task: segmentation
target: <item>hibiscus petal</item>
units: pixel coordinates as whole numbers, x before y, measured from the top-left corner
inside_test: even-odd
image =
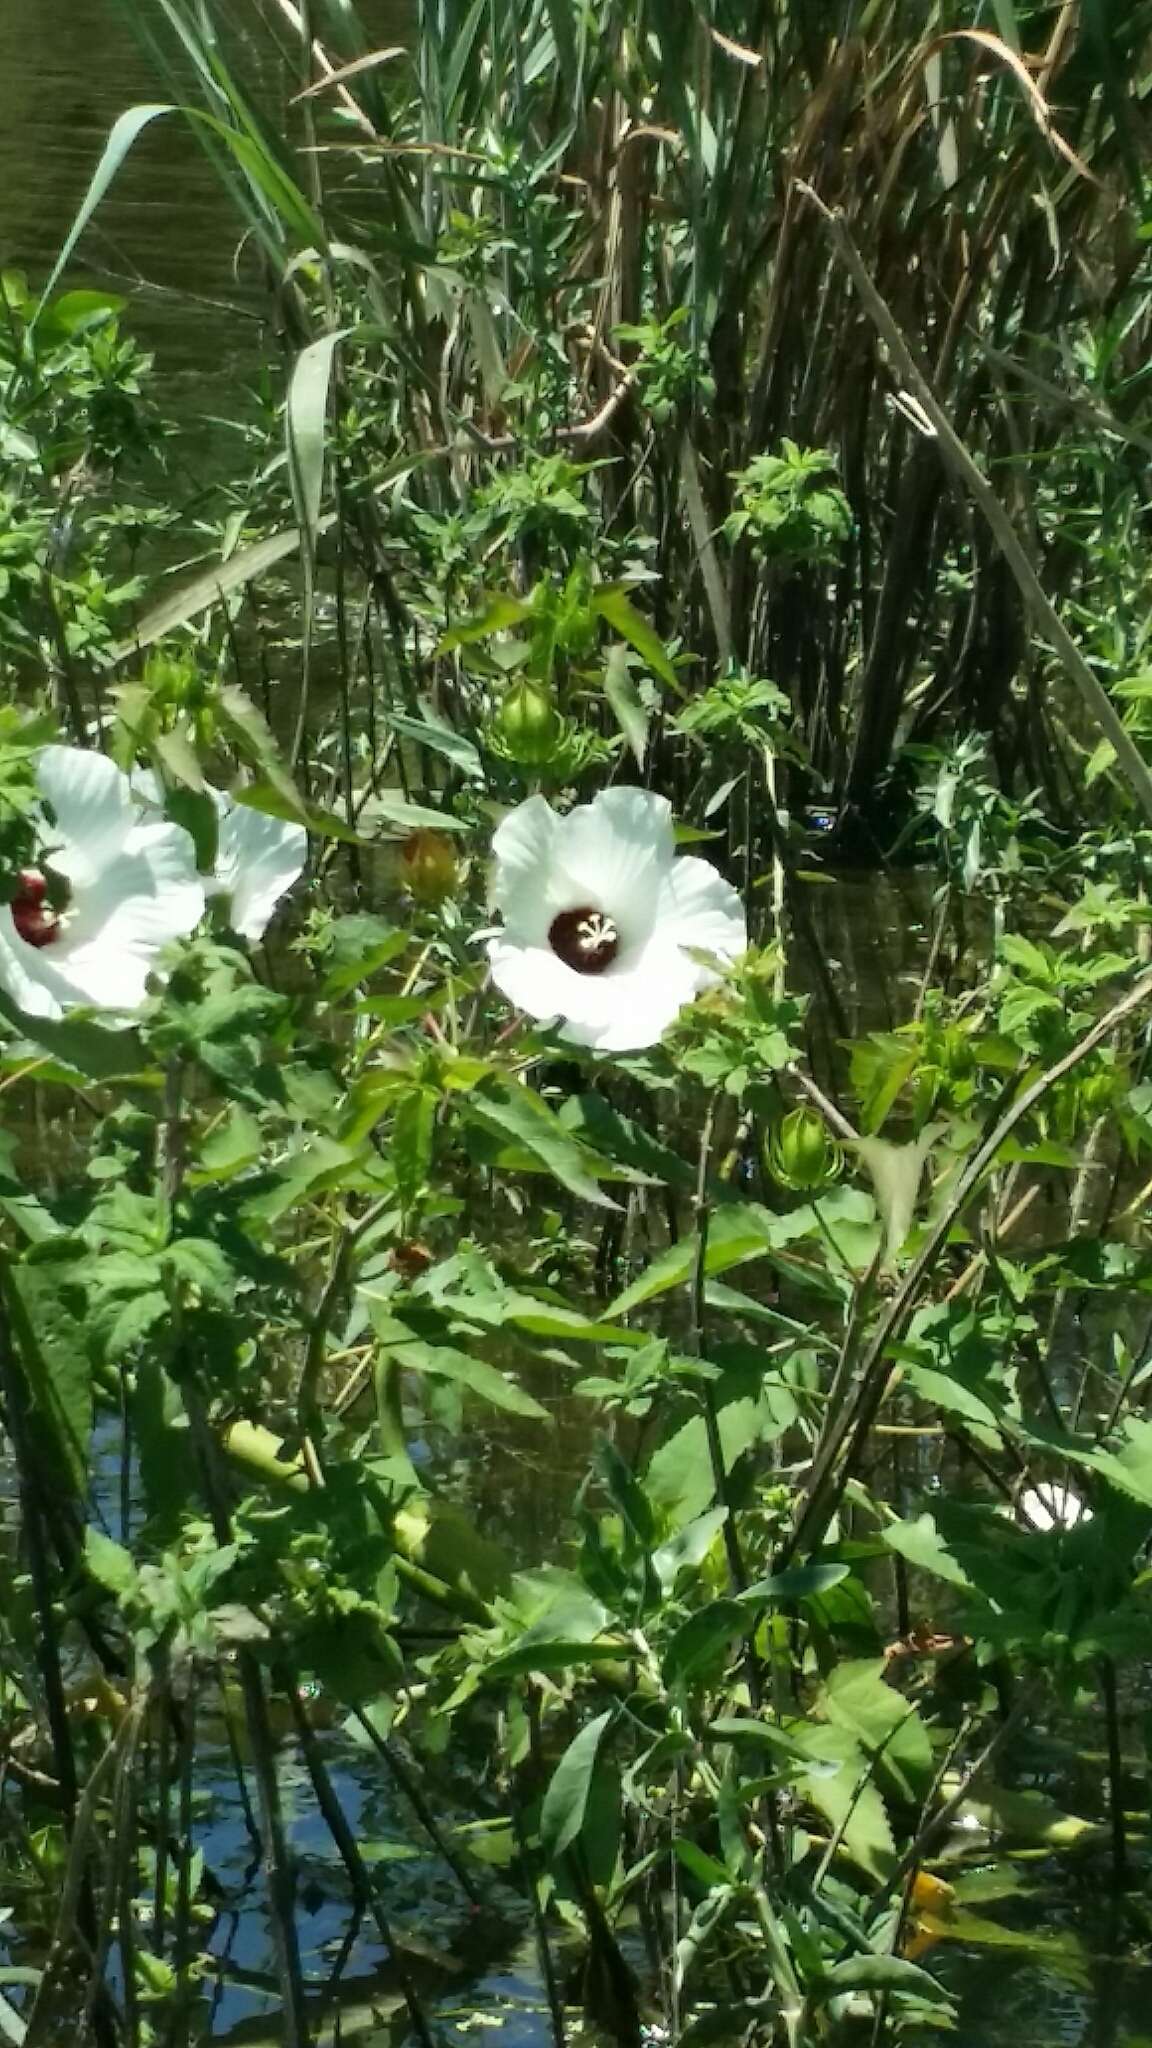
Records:
[[[525,945],[540,945],[545,939],[554,916],[567,905],[564,898],[556,893],[555,842],[561,821],[543,796],[536,795],[519,805],[505,817],[493,838],[494,869],[493,902],[503,913],[506,929]]]
[[[560,824],[554,853],[561,872],[556,884],[556,894],[565,896],[564,908],[587,904],[607,914],[617,926],[624,947],[631,950],[645,941],[655,924],[662,882],[675,856],[671,806],[666,799],[650,791],[623,786],[600,793],[591,804],[576,806]]]
[[[593,983],[602,993],[596,1030],[592,1034],[586,1016],[574,1016],[562,1036],[607,1051],[641,1050],[658,1043],[682,1009],[697,993],[701,972],[660,927],[631,963],[615,965]]]
[[[216,872],[208,886],[210,894],[230,897],[229,921],[233,930],[254,944],[261,938],[280,900],[302,875],[307,855],[307,833],[302,825],[270,816],[234,802],[222,792],[214,792],[220,819]]]
[[[675,946],[652,941],[631,969],[614,968],[598,975],[581,975],[569,967],[546,946],[522,946],[496,938],[488,946],[493,981],[516,1007],[540,1021],[562,1019],[561,1035],[566,1041],[605,1051],[640,1050],[657,1043],[696,988],[697,969]]]
[[[1036,1488],[1027,1490],[1021,1495],[1019,1505],[1025,1517],[1036,1530],[1049,1531],[1055,1528],[1070,1528],[1082,1521],[1093,1520],[1092,1511],[1073,1490],[1054,1482],[1041,1482]]]
[[[748,942],[744,908],[739,894],[709,862],[690,856],[677,859],[663,881],[658,916],[659,928],[679,945],[714,954],[724,962],[732,962],[746,950]],[[706,987],[716,978],[702,969],[698,987]]]
[[[487,943],[492,980],[511,1003],[538,1021],[570,1015],[571,1005],[579,1003],[581,977],[546,946],[525,945],[498,936]]]
[[[36,774],[41,795],[51,807],[56,824],[48,833],[49,844],[60,849],[52,855],[52,867],[81,888],[117,853],[139,816],[129,781],[109,758],[95,751],[62,746],[47,746],[37,755]]]
[[[3,904],[0,908],[0,987],[19,1010],[32,1017],[57,1020],[63,1017],[67,1008],[78,1000],[68,980],[52,968],[51,955],[55,948],[36,949],[23,940],[15,929],[10,906]]]
[[[130,1011],[143,1002],[159,950],[171,941],[190,934],[204,913],[204,886],[196,870],[193,840],[182,828],[165,820],[133,824],[121,849],[84,888],[78,890],[57,942],[38,956],[52,975],[59,976],[73,991],[72,1002]]]

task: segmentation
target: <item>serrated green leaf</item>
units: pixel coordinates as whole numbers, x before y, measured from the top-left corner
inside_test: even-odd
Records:
[[[218,717],[241,758],[255,769],[288,808],[272,815],[286,816],[307,824],[307,809],[284,762],[272,731],[259,708],[238,685],[230,684],[219,689],[215,700]],[[268,804],[255,801],[258,785],[252,789],[235,791],[236,800],[258,809],[268,809]]]
[[[410,1089],[397,1104],[392,1127],[390,1153],[402,1207],[406,1217],[414,1209],[426,1185],[430,1166],[438,1098],[430,1089]]]
[[[652,627],[635,608],[623,587],[610,585],[595,587],[590,594],[590,608],[601,617],[640,655],[646,666],[679,696],[684,695],[681,684],[663,643]]]
[[[593,1176],[597,1171],[610,1172],[610,1164],[572,1138],[557,1116],[535,1092],[519,1085],[502,1089],[488,1088],[474,1092],[461,1103],[464,1119],[514,1140],[574,1196],[604,1208],[615,1209],[619,1206],[601,1190]]]
[[[130,1552],[97,1529],[90,1527],[85,1534],[85,1561],[90,1572],[100,1585],[121,1599],[135,1592],[138,1582],[138,1573]]]

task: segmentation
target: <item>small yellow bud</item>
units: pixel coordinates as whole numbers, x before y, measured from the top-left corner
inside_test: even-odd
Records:
[[[416,902],[433,907],[442,903],[454,892],[457,880],[457,858],[455,848],[448,835],[430,828],[416,830],[406,839],[401,850],[400,862],[405,887]]]

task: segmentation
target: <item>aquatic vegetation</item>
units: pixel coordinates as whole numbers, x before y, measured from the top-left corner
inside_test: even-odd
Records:
[[[172,93],[122,115],[44,292],[6,273],[0,339],[0,638],[12,680],[0,717],[0,1406],[15,1497],[0,1620],[0,1857],[5,1881],[0,2032],[30,2048],[66,2036],[117,2048],[208,2038],[229,1985],[289,2048],[371,2031],[441,2041],[454,1954],[470,1975],[531,1939],[545,2037],[763,2045],[914,2038],[955,2021],[961,1948],[1039,1954],[1032,1933],[992,1917],[1015,1857],[1090,1860],[1093,1890],[1123,1889],[1146,1854],[1137,1679],[1147,1658],[1152,1528],[1148,815],[1142,482],[1148,309],[1137,129],[1150,10],[1075,35],[1072,10],[811,6],[750,23],[723,6],[418,5],[410,38],[380,47],[350,8],[278,10],[293,86],[281,120],[254,105],[208,1],[165,0],[144,31]],[[108,184],[152,123],[181,119],[204,142],[270,293],[267,357],[223,474],[177,476],[125,302],[64,279]],[[1053,1935],[1052,1965],[1083,1981],[1081,1947]]]

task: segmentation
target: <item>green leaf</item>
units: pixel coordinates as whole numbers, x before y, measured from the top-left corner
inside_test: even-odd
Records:
[[[429,1089],[412,1089],[402,1097],[396,1108],[391,1135],[391,1157],[402,1207],[406,1218],[415,1209],[427,1183],[431,1159],[438,1097]]]
[[[696,1414],[654,1452],[645,1475],[645,1489],[651,1499],[665,1511],[673,1525],[679,1527],[695,1519],[714,1503],[715,1485],[705,1419]],[[764,1418],[756,1400],[746,1398],[729,1401],[721,1407],[718,1418],[722,1454],[727,1472],[748,1447],[766,1437]]]
[[[911,1226],[929,1152],[946,1127],[943,1123],[934,1123],[927,1126],[913,1143],[897,1144],[873,1136],[857,1140],[856,1148],[873,1182],[877,1204],[885,1226],[885,1262],[890,1263],[904,1244]]]
[[[694,1186],[695,1168],[632,1119],[625,1116],[601,1094],[587,1093],[568,1098],[558,1112],[561,1122],[576,1136],[618,1166],[630,1169],[649,1180],[690,1189]]]
[[[604,678],[604,693],[639,768],[643,769],[647,748],[650,719],[632,679],[625,650],[616,645],[609,651]]]
[[[321,336],[301,350],[292,369],[286,412],[287,453],[294,498],[309,560],[314,560],[318,535],[323,488],[328,400],[335,349],[351,330],[346,327]]]
[[[774,1724],[749,1716],[725,1716],[712,1721],[708,1730],[709,1738],[744,1746],[766,1748],[790,1762],[801,1762],[806,1772],[817,1767],[807,1748],[784,1730]],[[822,1766],[829,1775],[840,1769],[837,1761]]]
[[[36,1265],[4,1263],[0,1268],[0,1281],[11,1321],[13,1338],[30,1399],[30,1421],[60,1487],[68,1493],[82,1493],[86,1485],[93,1420],[92,1378],[84,1323],[68,1304],[65,1283],[77,1280],[81,1269],[52,1258]]]
[[[252,1114],[240,1104],[233,1104],[228,1110],[223,1121],[203,1142],[194,1168],[190,1170],[189,1180],[192,1185],[229,1180],[260,1158],[263,1147],[263,1139],[260,1125]]]
[[[706,1511],[685,1526],[653,1553],[652,1565],[665,1595],[672,1594],[681,1571],[697,1569],[707,1555],[728,1517],[728,1506],[719,1506]]]
[[[74,338],[119,316],[127,308],[128,300],[122,296],[89,289],[75,289],[62,294],[45,309],[39,320],[42,340],[51,341]]]
[[[820,1696],[820,1706],[831,1724],[846,1729],[876,1761],[878,1774],[903,1798],[912,1802],[923,1794],[931,1780],[933,1763],[930,1739],[916,1707],[884,1681],[884,1660],[861,1659],[842,1663],[828,1676]]]
[[[58,1021],[34,1016],[22,1012],[4,993],[0,992],[0,1012],[25,1038],[42,1047],[64,1066],[95,1080],[108,1080],[138,1075],[146,1062],[139,1038],[130,1030],[107,1029],[80,1016],[70,1016]]]
[[[917,1360],[905,1363],[905,1378],[916,1393],[945,1412],[958,1416],[970,1425],[977,1441],[995,1449],[1002,1440],[1001,1417],[995,1408],[957,1377],[921,1364]]]
[[[371,1017],[388,1029],[394,1029],[419,1019],[431,1010],[435,1010],[443,1000],[443,991],[436,991],[423,995],[383,995],[366,997],[356,1005],[356,1014]]]
[[[707,1274],[716,1274],[767,1252],[771,1228],[767,1212],[752,1203],[730,1203],[717,1208],[710,1220],[705,1265]],[[668,1247],[604,1312],[607,1317],[623,1316],[655,1297],[689,1281],[694,1274],[698,1253],[698,1237],[694,1234]]]
[[[592,1174],[611,1171],[609,1164],[573,1139],[543,1099],[532,1090],[520,1085],[499,1089],[478,1090],[461,1104],[465,1120],[509,1138],[525,1148],[540,1165],[574,1196],[604,1208],[615,1209],[619,1207],[598,1186]]]
[[[302,824],[310,832],[353,844],[365,844],[363,836],[338,815],[305,802],[282,779],[278,782],[266,781],[253,783],[232,791],[234,801],[242,806],[273,817]]]
[[[299,529],[291,527],[228,556],[153,604],[135,626],[130,640],[115,648],[113,660],[120,662],[186,624],[191,618],[247,583],[259,579],[270,567],[300,549]],[[321,530],[331,523],[330,515],[320,522]]]
[[[1097,1448],[1061,1432],[1034,1427],[1021,1432],[1032,1442],[1053,1450],[1083,1469],[1098,1473],[1120,1491],[1143,1507],[1152,1508],[1152,1421],[1130,1415],[1124,1420],[1119,1447]]]
[[[677,1859],[699,1883],[710,1889],[720,1886],[727,1887],[729,1882],[727,1869],[688,1838],[678,1836],[674,1839],[673,1848]]]
[[[100,1585],[120,1599],[129,1597],[137,1591],[138,1574],[130,1552],[95,1528],[90,1527],[85,1533],[85,1561],[91,1574]]]
[[[753,1202],[728,1202],[719,1204],[710,1216],[705,1271],[710,1277],[756,1257],[779,1254],[790,1244],[811,1236],[836,1241],[874,1217],[874,1206],[864,1190],[839,1186],[821,1196],[818,1207],[810,1202],[776,1214]],[[624,1315],[650,1299],[692,1279],[698,1256],[698,1236],[694,1234],[667,1248],[604,1313],[613,1317]]]
[[[29,333],[36,326],[84,230],[131,148],[144,128],[159,117],[180,111],[172,104],[142,104],[127,110],[115,121],[100,159],[56,262],[50,273],[29,324]]]
[[[485,1669],[488,1676],[502,1678],[528,1671],[562,1672],[600,1658],[620,1659],[623,1647],[619,1641],[600,1641],[609,1619],[607,1611],[571,1573],[555,1571],[542,1575],[519,1574],[515,1583],[518,1591],[541,1575],[546,1578],[546,1599],[532,1604],[528,1625],[520,1638],[490,1661]]]
[[[382,1325],[381,1348],[408,1370],[448,1380],[461,1385],[498,1408],[537,1420],[549,1420],[548,1411],[517,1383],[486,1361],[454,1347],[430,1344],[415,1337],[395,1339],[391,1332],[405,1328],[391,1313],[391,1296],[380,1298],[367,1283],[357,1290],[368,1306],[373,1323]]]
[[[531,606],[522,600],[509,596],[498,596],[489,600],[483,611],[469,620],[449,630],[437,644],[436,651],[438,655],[449,652],[459,647],[474,643],[526,620],[531,614]]]
[[[953,2001],[948,1990],[927,1972],[913,1963],[895,1956],[879,1954],[850,1956],[830,1968],[814,1988],[817,2002],[825,2002],[850,1990],[863,1989],[912,1997],[935,2006],[950,2007]]]
[[[524,1294],[509,1294],[503,1304],[503,1320],[532,1335],[560,1338],[567,1342],[597,1342],[619,1347],[641,1348],[648,1340],[646,1332],[621,1328],[584,1317],[577,1311]]]
[[[406,950],[412,936],[371,913],[353,913],[339,918],[328,928],[321,993],[328,1000],[338,999],[368,979]],[[418,1005],[409,1015],[420,1015],[428,1006],[428,998],[411,998]],[[408,1000],[393,996],[392,1002]]]
[[[735,1599],[719,1599],[691,1615],[677,1628],[670,1641],[662,1662],[662,1672],[666,1684],[671,1686],[700,1672],[711,1673],[726,1654],[731,1644],[749,1631],[751,1624],[748,1614]]]
[[[13,1169],[13,1161],[17,1148],[16,1133],[0,1131],[0,1211],[29,1245],[42,1245],[61,1235],[61,1226],[40,1201],[25,1188]]]
[[[480,755],[473,743],[426,707],[420,720],[391,710],[388,714],[388,723],[393,730],[446,758],[467,780],[484,781],[485,773]]]
[[[202,768],[195,748],[188,736],[177,730],[156,735],[153,748],[168,781],[191,791],[204,792],[206,786]]]
[[[888,1882],[896,1865],[895,1847],[882,1796],[872,1778],[870,1761],[852,1738],[838,1727],[792,1722],[787,1729],[820,1768],[808,1771],[800,1781],[802,1791],[836,1831],[842,1830],[842,1845],[847,1854],[874,1880]],[[823,1767],[832,1762],[838,1766],[833,1773]]]
[[[413,803],[388,789],[374,794],[359,812],[363,824],[379,822],[398,833],[406,834],[421,828],[431,828],[443,831],[463,833],[469,830],[468,824],[448,811]]]
[[[949,1550],[931,1515],[925,1512],[918,1519],[898,1522],[883,1531],[883,1542],[909,1563],[965,1590],[972,1591],[973,1581]]]
[[[646,666],[679,696],[684,695],[675,669],[659,636],[632,604],[622,586],[599,586],[590,593],[590,608],[601,617],[640,655]]]
[[[215,700],[219,720],[240,756],[257,770],[289,809],[276,814],[307,824],[306,807],[281,756],[276,740],[261,711],[238,685],[230,684],[219,689]],[[254,802],[256,791],[249,789],[235,792],[236,800],[258,809],[267,809],[267,805]]]
[[[579,1731],[556,1766],[543,1800],[540,1818],[541,1847],[548,1860],[555,1863],[577,1839],[585,1822],[596,1764],[602,1742],[615,1714],[610,1708]]]
[[[850,1567],[842,1561],[796,1565],[756,1582],[737,1596],[744,1605],[752,1605],[801,1600],[827,1590],[849,1576]]]

